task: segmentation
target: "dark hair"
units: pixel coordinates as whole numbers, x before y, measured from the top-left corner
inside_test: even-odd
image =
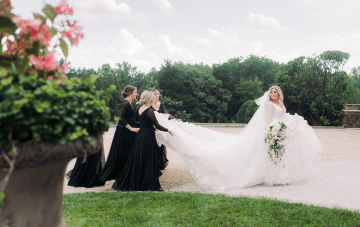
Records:
[[[137,92],[138,94],[136,98],[136,101],[139,102],[141,95],[143,92],[144,91],[146,90],[141,90]]]
[[[137,88],[131,85],[127,85],[124,89],[122,93],[122,97],[125,98],[132,94],[133,92],[133,91]]]

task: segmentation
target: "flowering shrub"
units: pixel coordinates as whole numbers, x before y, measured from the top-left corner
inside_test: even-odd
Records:
[[[266,128],[266,132],[265,143],[269,143],[269,148],[268,153],[273,164],[277,165],[281,160],[282,155],[285,153],[285,145],[281,142],[286,139],[286,130],[288,127],[282,122],[273,122],[268,126]]]
[[[0,5],[0,122],[1,127],[0,142],[0,149],[2,153],[6,152],[11,156],[16,156],[16,149],[11,145],[16,141],[21,143],[31,140],[48,142],[60,139],[63,143],[72,141],[80,137],[85,136],[88,146],[93,142],[89,135],[96,134],[108,128],[109,112],[105,104],[110,97],[114,86],[104,91],[96,91],[93,84],[96,79],[96,75],[86,79],[74,79],[68,80],[65,74],[68,70],[66,60],[61,66],[54,56],[62,52],[66,59],[68,52],[68,45],[75,45],[83,38],[82,27],[78,26],[76,21],[69,20],[68,16],[72,15],[73,11],[64,0],[56,7],[47,4],[42,10],[42,14],[34,13],[34,18],[24,20],[19,16],[11,13],[12,8],[10,0],[1,0]]]

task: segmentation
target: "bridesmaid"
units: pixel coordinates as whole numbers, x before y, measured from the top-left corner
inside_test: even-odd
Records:
[[[152,106],[154,109],[156,111],[163,114],[169,114],[169,119],[176,119],[171,115],[170,115],[163,104],[159,101],[160,93],[157,89],[152,89],[152,92],[154,92],[154,100]]]
[[[104,167],[100,175],[100,178],[103,182],[115,179],[120,174],[124,167],[126,163],[133,144],[135,133],[139,131],[139,128],[134,128],[134,119],[135,113],[132,107],[131,102],[136,98],[137,94],[137,90],[135,86],[127,85],[121,95],[125,98],[122,103],[119,114],[120,119],[118,123],[108,156]]]
[[[134,123],[135,127],[140,128],[140,121],[138,112],[139,108],[143,105],[139,102],[142,92],[145,90],[142,90],[137,94],[136,103],[133,108],[134,108],[135,116]]]
[[[100,180],[99,175],[102,169],[102,166],[101,159],[103,155],[103,149],[100,149],[98,153],[88,156],[85,163],[83,162],[84,158],[77,158],[76,163],[70,175],[70,180],[69,178],[68,184],[69,186],[78,187],[83,187],[90,188],[98,186],[103,186],[105,183]]]
[[[141,126],[138,134],[135,139],[128,161],[122,171],[113,184],[112,188],[116,190],[129,191],[145,191],[149,190],[154,191],[162,191],[159,180],[159,176],[161,176],[161,169],[162,171],[165,163],[159,163],[161,159],[160,156],[161,152],[156,140],[154,126],[159,130],[171,133],[168,129],[161,126],[155,117],[154,110],[150,107],[154,97],[154,93],[150,91],[144,91],[141,96],[140,102],[142,105],[139,110],[140,122]]]
[[[152,91],[154,94],[154,99],[152,104],[151,107],[156,111],[163,114],[169,114],[169,120],[170,119],[176,119],[171,115],[170,115],[163,104],[159,101],[160,94],[159,90],[155,89],[152,89]],[[166,147],[163,145],[161,145],[161,156],[164,161],[165,165],[165,168],[168,164],[167,153]]]

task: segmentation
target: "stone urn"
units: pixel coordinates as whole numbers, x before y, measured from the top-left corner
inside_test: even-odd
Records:
[[[91,136],[95,143],[89,148],[85,146],[85,142],[81,137],[71,143],[61,144],[59,141],[55,142],[39,142],[31,141],[16,145],[18,148],[18,155],[16,158],[15,167],[10,177],[4,192],[5,198],[1,206],[0,223],[1,227],[9,226],[14,227],[26,226],[27,227],[51,227],[66,226],[62,216],[63,194],[63,187],[65,171],[69,161],[76,157],[83,157],[86,151],[88,155],[94,154],[100,150],[103,145],[103,141],[102,132],[95,136]],[[7,162],[0,156],[0,169],[9,168]],[[4,179],[6,172],[0,170],[0,180]]]

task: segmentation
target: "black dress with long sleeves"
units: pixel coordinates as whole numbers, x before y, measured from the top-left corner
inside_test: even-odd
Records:
[[[135,115],[134,120],[134,125],[136,128],[140,128],[140,117],[138,112],[139,108],[144,104],[136,103],[133,108],[134,108]]]
[[[131,150],[136,133],[131,131],[125,127],[128,124],[134,128],[134,115],[135,113],[129,101],[128,100],[124,100],[120,108],[119,116],[120,118],[113,139],[110,150],[108,155],[107,160],[101,173],[100,178],[103,182],[115,179],[117,177],[118,177],[127,162],[128,156]]]
[[[85,159],[81,158],[83,157],[77,158],[76,163],[71,173],[70,180],[69,178],[68,184],[69,186],[78,187],[84,187],[88,188],[105,185],[105,183],[100,180],[99,175],[102,169],[101,159],[103,154],[103,150],[101,148],[98,153],[91,155],[86,158],[86,162],[84,164],[83,161]]]
[[[159,180],[159,176],[161,176],[161,172],[166,164],[161,163],[161,152],[160,148],[157,144],[154,126],[159,130],[164,131],[169,131],[160,125],[155,117],[154,110],[149,107],[140,114],[140,129],[135,139],[127,164],[112,186],[112,189],[126,191],[159,191],[161,188]]]
[[[167,150],[165,146],[163,145],[161,145],[162,159],[163,157],[165,166],[164,169],[167,166],[169,161],[168,162],[167,155]],[[170,114],[168,112],[165,106],[161,103],[160,102],[159,110],[156,111],[163,114],[169,114],[169,119],[174,119],[174,117]]]
[[[170,114],[169,113],[166,108],[165,105],[164,106],[161,102],[160,104],[159,109],[157,112],[164,114],[165,112],[165,114],[169,114],[169,118],[170,120],[175,118]]]

